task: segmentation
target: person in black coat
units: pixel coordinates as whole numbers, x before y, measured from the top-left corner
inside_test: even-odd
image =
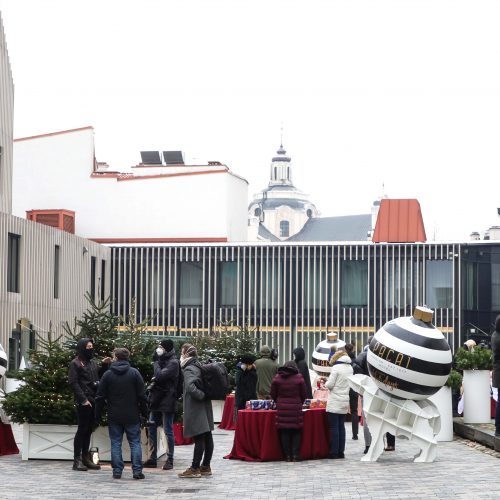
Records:
[[[91,436],[93,430],[94,422],[95,398],[99,379],[107,368],[112,359],[108,357],[103,359],[103,363],[101,368],[93,358],[94,354],[93,341],[88,338],[83,338],[78,341],[76,347],[77,355],[70,363],[68,373],[68,381],[74,395],[78,427],[74,439],[74,455],[73,470],[82,471],[86,471],[89,469],[100,469],[100,466],[94,464],[90,457],[89,451]]]
[[[142,470],[141,430],[141,418],[145,420],[147,416],[147,405],[144,382],[142,377],[138,370],[130,366],[129,360],[130,352],[125,348],[116,348],[113,353],[114,357],[110,368],[103,376],[98,387],[96,398],[96,423],[100,418],[106,404],[108,411],[108,430],[111,443],[111,460],[114,479],[120,479],[124,466],[122,455],[122,440],[125,431],[130,446],[133,475],[133,479],[145,479]]]
[[[247,401],[257,399],[256,388],[258,379],[255,364],[255,357],[251,354],[246,354],[241,357],[237,365],[235,378],[236,382],[235,391],[235,413],[234,418],[236,421],[238,409],[239,410],[245,409]]]
[[[302,347],[298,347],[293,350],[294,360],[297,366],[299,371],[302,375],[304,379],[306,386],[306,399],[312,399],[313,396],[309,370],[307,362],[305,360],[305,352]]]
[[[359,423],[358,408],[358,393],[351,388],[349,390],[349,403],[351,416],[352,440],[358,440]],[[350,343],[345,345],[345,350],[353,363],[355,359],[354,349],[354,345]]]
[[[157,427],[162,426],[165,432],[168,444],[168,451],[167,460],[163,466],[163,470],[169,470],[173,469],[174,450],[175,441],[174,437],[173,424],[175,414],[177,407],[177,391],[179,380],[182,376],[179,362],[176,356],[172,339],[168,339],[161,341],[155,352],[155,360],[153,364],[154,372],[154,384],[149,397],[149,405],[150,413],[149,420],[150,424],[147,431],[148,435],[148,457],[143,467],[157,467]]]
[[[493,362],[492,385],[493,387],[497,388],[500,394],[500,315],[496,317],[495,324],[495,330],[492,335],[491,342],[491,346],[493,354]],[[495,423],[495,436],[500,438],[500,395],[499,393],[496,404]]]

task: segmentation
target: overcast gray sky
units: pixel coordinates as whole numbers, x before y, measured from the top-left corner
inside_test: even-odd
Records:
[[[15,138],[90,125],[95,127],[96,157],[121,171],[140,161],[139,150],[184,149],[187,158],[222,161],[250,182],[249,196],[267,186],[270,160],[279,145],[282,122],[284,127],[284,145],[292,159],[295,186],[308,193],[324,216],[368,213],[373,200],[385,192],[390,198],[416,198],[421,202],[428,239],[467,239],[472,230],[482,231],[500,222],[495,209],[500,206],[500,1],[390,0],[285,0],[220,0],[0,0],[15,85]]]

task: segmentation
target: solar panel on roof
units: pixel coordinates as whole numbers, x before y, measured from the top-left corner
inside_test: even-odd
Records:
[[[141,158],[142,164],[155,165],[161,165],[162,163],[161,157],[159,151],[141,151],[140,154],[141,154]]]
[[[167,165],[184,164],[184,160],[182,151],[163,151],[163,154],[164,160]]]

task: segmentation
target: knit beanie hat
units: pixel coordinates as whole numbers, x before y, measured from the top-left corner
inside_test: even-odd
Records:
[[[173,349],[174,345],[172,340],[170,339],[165,339],[160,342],[160,345],[164,348],[166,352],[170,352]]]

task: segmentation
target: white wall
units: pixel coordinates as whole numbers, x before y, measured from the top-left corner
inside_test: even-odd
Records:
[[[228,172],[226,166],[182,167],[184,172],[212,171],[207,174],[124,180],[113,178],[92,178],[94,147],[92,128],[16,141],[14,147],[13,213],[23,218],[28,209],[68,209],[76,212],[76,233],[81,236],[98,239],[179,238],[226,238],[230,240],[246,240],[248,184],[245,180]],[[181,173],[178,166],[153,169],[134,168],[135,176],[155,173]]]
[[[65,320],[72,324],[74,317],[81,317],[82,313],[87,307],[85,293],[90,291],[91,275],[91,256],[97,257],[96,282],[96,298],[100,297],[101,269],[101,260],[106,260],[105,283],[105,298],[110,294],[110,248],[75,236],[63,231],[5,214],[0,214],[0,255],[2,259],[0,267],[0,342],[7,352],[8,346],[8,339],[17,322],[22,318],[28,319],[37,331],[42,334],[48,330],[51,321],[53,331],[57,334],[63,334],[62,324]],[[8,236],[9,232],[20,236],[20,263],[19,294],[7,291]],[[60,246],[59,289],[59,298],[54,298],[54,253],[55,245]],[[84,246],[88,251],[84,253]]]

